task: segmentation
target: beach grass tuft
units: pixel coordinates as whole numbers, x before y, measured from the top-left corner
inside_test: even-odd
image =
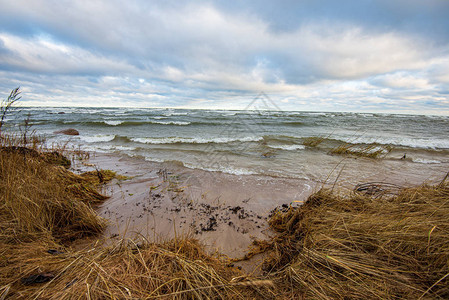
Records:
[[[27,151],[22,148],[2,148],[0,150],[0,184],[1,206],[0,210],[2,231],[13,233],[7,237],[21,240],[24,235],[46,234],[58,239],[73,239],[80,236],[100,232],[105,224],[104,220],[97,216],[91,205],[99,200],[103,200],[107,197],[101,195],[86,181],[80,176],[68,171],[65,167],[53,164],[47,161],[44,156],[35,150]]]
[[[316,147],[326,140],[329,137],[321,136],[313,136],[304,138],[303,137],[302,144],[308,147]]]
[[[257,294],[252,288],[234,283],[231,279],[240,277],[242,273],[235,268],[230,268],[222,261],[205,253],[202,246],[194,239],[181,238],[161,243],[136,243],[130,240],[122,240],[113,246],[107,247],[98,246],[76,251],[67,248],[58,250],[57,254],[48,254],[48,248],[58,246],[39,242],[30,243],[6,254],[9,263],[7,267],[2,267],[2,283],[9,287],[9,296],[44,299],[70,299],[83,295],[87,298],[94,299],[215,299],[223,298],[234,299],[256,298]],[[30,278],[35,274],[48,277],[48,282],[25,284],[23,278]],[[262,292],[270,287],[271,282],[264,282],[268,287],[261,286],[257,287]],[[20,269],[20,274],[14,271]]]
[[[291,296],[308,299],[441,299],[449,297],[449,220],[447,216],[449,212],[449,187],[446,182],[436,186],[423,186],[400,190],[396,194],[374,195],[357,191],[350,195],[342,196],[325,189],[319,191],[310,197],[304,205],[275,213],[269,221],[272,229],[279,233],[274,239],[264,262],[264,268],[271,278],[275,281],[285,297]]]

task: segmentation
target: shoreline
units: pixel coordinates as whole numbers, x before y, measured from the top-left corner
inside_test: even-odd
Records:
[[[98,207],[97,213],[110,221],[104,233],[104,237],[109,238],[127,237],[142,238],[157,242],[180,236],[191,236],[202,242],[210,253],[217,252],[232,258],[242,258],[248,251],[254,240],[269,240],[272,235],[267,222],[270,212],[277,207],[299,206],[313,193],[318,191],[325,184],[316,181],[293,178],[273,177],[261,175],[238,175],[188,168],[177,162],[152,162],[122,154],[100,153],[90,153],[90,158],[85,162],[77,161],[72,168],[79,172],[100,169],[109,169],[128,178],[123,180],[115,179],[104,186],[104,193],[111,197]],[[329,176],[326,184],[332,186],[336,182],[339,189],[352,190],[356,184],[377,181],[384,181],[405,187],[427,183],[435,183],[445,175],[429,166],[426,168],[407,170],[409,164],[396,161],[388,161],[348,158],[348,163],[360,164],[359,170],[352,169],[348,175],[344,165]],[[406,172],[409,176],[402,176]],[[385,170],[389,165],[391,169]]]
[[[97,167],[101,169],[108,169],[128,178],[121,180],[115,179],[105,185],[102,192],[110,197],[97,208],[97,213],[110,221],[103,235],[105,238],[142,237],[151,241],[163,241],[179,236],[191,236],[203,243],[209,252],[218,252],[232,258],[240,258],[246,254],[254,239],[267,240],[272,236],[267,221],[271,211],[278,206],[297,206],[316,190],[317,183],[299,179],[276,178],[254,175],[235,175],[188,168],[175,163],[165,163],[149,162],[139,158],[133,158],[126,155],[95,153],[84,164],[78,161],[73,167],[77,172],[92,171]]]

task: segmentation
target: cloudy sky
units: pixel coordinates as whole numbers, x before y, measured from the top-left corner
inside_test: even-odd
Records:
[[[84,1],[46,0],[0,0],[0,92],[3,99],[13,87],[21,86],[23,91],[22,105],[66,106],[121,106],[243,109],[260,91],[266,93],[282,110],[389,112],[410,113],[449,114],[449,0],[374,0],[220,1],[188,1],[88,0]]]

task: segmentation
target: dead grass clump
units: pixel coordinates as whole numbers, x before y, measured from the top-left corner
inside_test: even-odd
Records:
[[[310,147],[316,147],[324,141],[328,137],[320,136],[311,136],[313,137],[309,137],[303,138],[302,143],[304,145]]]
[[[55,165],[59,165],[64,167],[65,168],[69,168],[71,165],[71,161],[59,152],[57,151],[54,151],[50,152],[45,152],[41,154],[44,160],[49,163]]]
[[[4,153],[8,153],[19,154],[25,157],[42,160],[50,164],[62,166],[66,168],[70,168],[71,164],[70,160],[57,151],[41,151],[37,150],[37,147],[33,147],[15,146],[7,145],[9,146],[0,146],[0,151]]]
[[[336,147],[329,152],[333,154],[344,155],[352,155],[360,157],[377,158],[384,156],[389,153],[393,149],[389,146],[385,146],[373,143],[374,144],[354,144],[346,143]]]
[[[103,248],[99,247],[75,252],[62,250],[55,254],[48,253],[48,247],[38,243],[26,249],[18,249],[19,253],[7,253],[7,259],[13,259],[15,271],[10,268],[1,273],[9,288],[8,295],[14,297],[18,297],[46,299],[71,299],[83,295],[87,298],[99,299],[217,299],[248,298],[245,296],[257,296],[255,289],[242,288],[230,281],[241,274],[237,269],[226,267],[225,263],[205,253],[197,241],[189,239],[179,239],[159,244],[146,243],[142,245],[135,244],[131,241],[124,241],[113,247]],[[37,274],[47,279],[45,283],[25,284],[23,279],[37,279]],[[27,259],[22,260],[18,257]]]
[[[356,193],[344,197],[334,194],[327,190],[322,190],[311,196],[303,206],[275,214],[270,221],[271,227],[280,234],[272,241],[271,250],[264,263],[264,267],[276,281],[286,296],[304,297],[314,299],[392,299],[449,298],[449,292],[449,207],[449,185],[443,184],[435,187],[427,186],[403,190],[399,194],[392,196],[373,197],[366,194]]]
[[[44,233],[58,239],[73,239],[80,236],[100,232],[105,224],[104,220],[96,215],[91,207],[91,203],[105,198],[96,191],[80,177],[60,166],[56,166],[43,159],[41,154],[34,150],[26,151],[22,148],[17,148],[16,151],[0,151],[0,193],[1,197],[0,216],[0,227],[7,237],[20,240],[25,235],[31,236]]]

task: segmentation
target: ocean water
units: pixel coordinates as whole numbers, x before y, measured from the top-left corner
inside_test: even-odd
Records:
[[[157,162],[174,161],[187,167],[243,175],[258,174],[272,176],[311,179],[321,179],[343,160],[344,156],[332,154],[332,149],[342,145],[362,148],[373,143],[373,151],[379,150],[385,152],[381,161],[399,161],[406,153],[406,163],[418,167],[422,165],[433,165],[443,168],[449,164],[449,116],[434,116],[356,113],[271,111],[267,110],[243,111],[168,109],[103,108],[22,108],[7,117],[4,130],[19,131],[28,115],[34,132],[43,137],[49,146],[56,144],[83,150],[123,154]],[[314,148],[304,145],[307,137],[321,137],[325,140]],[[74,128],[80,132],[80,136],[68,136],[54,133],[56,130]],[[359,162],[373,163],[370,158],[357,158]]]

